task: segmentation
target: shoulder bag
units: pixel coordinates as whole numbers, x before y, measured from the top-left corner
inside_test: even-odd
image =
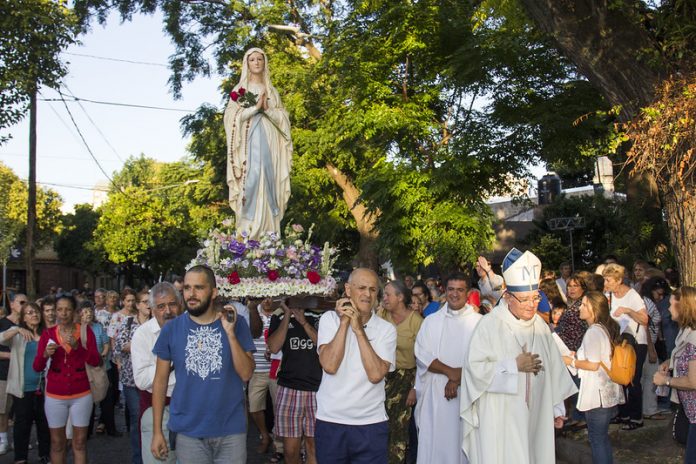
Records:
[[[90,385],[90,389],[92,394],[94,403],[101,402],[106,396],[109,385],[109,382],[106,370],[103,361],[97,366],[92,366],[86,363],[85,362],[85,367],[88,377]],[[81,326],[80,335],[83,348],[87,351],[87,325],[83,323]]]

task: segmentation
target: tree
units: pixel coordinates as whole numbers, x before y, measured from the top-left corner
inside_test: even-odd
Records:
[[[59,58],[59,53],[74,41],[77,30],[77,22],[71,11],[60,2],[49,0],[0,0],[0,64],[0,139],[0,143],[7,141],[7,136],[2,135],[2,131],[16,123],[25,115],[31,97],[42,85],[55,87],[67,71]]]
[[[687,91],[695,81],[693,65],[696,52],[696,10],[690,1],[674,0],[660,2],[587,0],[583,1],[519,0],[534,23],[553,38],[558,48],[601,93],[611,105],[620,106],[620,119],[635,122],[634,130],[629,132],[633,140],[656,147],[665,133],[663,119],[656,120],[654,111],[664,104],[671,105],[671,101],[659,101],[660,96],[674,97]],[[650,150],[647,160],[638,150],[636,156],[629,157],[627,167],[636,173],[634,185],[646,184],[659,193],[666,212],[680,271],[685,282],[696,282],[696,227],[684,227],[684,217],[693,225],[693,204],[686,198],[672,193],[675,184],[689,192],[696,190],[693,174],[694,161],[691,156],[694,146],[693,136],[680,139],[677,149],[670,149],[668,156],[662,158],[660,150]],[[653,109],[642,112],[648,105]],[[662,169],[654,169],[655,165],[660,165]],[[672,78],[673,74],[685,77]]]
[[[74,213],[64,215],[62,219],[62,229],[55,242],[55,248],[61,260],[64,264],[88,271],[92,273],[105,268],[106,260],[104,256],[96,250],[91,242],[94,233],[100,216],[98,212],[93,210],[90,204],[79,204],[74,206]]]
[[[5,210],[5,217],[14,223],[13,228],[19,228],[22,232],[26,229],[27,213],[26,206],[28,193],[26,183],[20,180],[12,170],[0,162],[0,204]],[[58,193],[51,189],[39,188],[37,192],[37,246],[41,247],[51,244],[61,229],[62,201]],[[24,246],[23,233],[21,233],[17,241],[18,245]]]
[[[114,183],[106,203],[102,206],[90,247],[102,252],[110,262],[123,267],[130,284],[136,276],[151,281],[158,276],[171,272],[181,273],[184,267],[195,254],[199,241],[211,228],[222,220],[222,215],[218,214],[212,199],[219,195],[220,186],[211,185],[206,179],[213,176],[210,169],[200,163],[181,162],[173,163],[162,163],[143,156],[128,159],[121,171],[114,176]]]
[[[524,241],[532,249],[540,252],[548,261],[548,266],[557,266],[561,262],[570,260],[570,247],[569,233],[565,231],[552,231],[546,223],[552,218],[580,216],[584,218],[584,227],[573,231],[573,252],[577,269],[591,269],[602,262],[607,254],[614,254],[624,263],[629,265],[638,258],[669,266],[672,258],[667,252],[669,237],[665,221],[655,224],[643,214],[642,210],[621,199],[610,199],[600,195],[588,195],[579,197],[560,196],[551,204],[544,208],[541,218],[534,222],[535,228]],[[554,251],[555,242],[561,247]],[[558,250],[564,258],[559,260]],[[547,260],[541,261],[547,266]]]
[[[475,108],[479,85],[472,78],[464,84],[453,77],[449,67],[452,38],[466,39],[474,51],[473,34],[453,25],[457,17],[468,22],[472,9],[456,1],[407,4],[399,1],[324,3],[317,5],[303,2],[229,3],[206,1],[197,3],[84,0],[75,6],[85,17],[94,12],[102,20],[112,5],[117,5],[125,20],[137,12],[149,13],[162,6],[167,27],[178,49],[171,59],[173,92],[178,93],[183,81],[211,69],[200,53],[206,43],[213,47],[219,71],[234,63],[233,74],[223,86],[228,91],[239,73],[238,63],[247,47],[260,44],[270,53],[276,86],[284,90],[284,99],[294,125],[293,136],[296,150],[293,193],[287,216],[327,222],[327,229],[340,224],[345,232],[339,235],[347,241],[359,235],[358,261],[374,267],[380,251],[412,266],[419,260],[431,261],[437,257],[427,251],[444,248],[424,246],[419,251],[391,246],[394,238],[380,231],[402,231],[412,235],[404,241],[417,241],[418,230],[425,227],[431,240],[452,236],[446,243],[473,243],[472,247],[455,247],[454,261],[461,263],[476,256],[473,249],[490,243],[489,233],[469,239],[470,233],[478,234],[488,229],[469,226],[474,219],[491,224],[482,204],[483,193],[505,190],[507,186],[498,182],[503,172],[524,172],[533,155],[527,156],[517,140],[510,140],[506,132],[489,123],[489,116]],[[382,190],[379,177],[369,175],[378,163],[393,167],[393,174],[404,175],[411,170],[422,172],[419,196],[430,206],[439,204],[452,190],[457,208],[448,208],[448,220],[439,222],[427,208],[407,208],[409,216],[383,215],[389,196],[371,194]],[[218,108],[201,108],[197,114],[184,120],[185,131],[192,136],[192,152],[198,159],[212,161],[219,181],[225,173],[225,148]],[[460,164],[472,169],[472,176],[461,176]],[[309,203],[320,207],[316,215],[305,207]]]

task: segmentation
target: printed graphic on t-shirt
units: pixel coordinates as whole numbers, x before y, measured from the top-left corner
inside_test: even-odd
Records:
[[[187,343],[185,349],[185,366],[188,373],[192,373],[197,375],[204,380],[211,374],[219,373],[222,368],[222,339],[220,331],[207,326],[192,328],[187,338]]]

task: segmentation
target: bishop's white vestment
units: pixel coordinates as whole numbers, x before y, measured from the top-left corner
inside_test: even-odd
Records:
[[[415,413],[415,417],[418,428],[418,454],[417,463],[422,464],[466,464],[467,460],[461,448],[462,424],[460,417],[460,408],[461,386],[455,399],[447,400],[444,395],[448,379],[445,375],[429,372],[428,367],[437,359],[450,367],[462,368],[466,361],[469,342],[471,335],[482,316],[469,304],[457,311],[450,310],[448,304],[435,313],[425,318],[416,339],[415,352],[417,363],[417,380],[416,385],[418,397]]]
[[[502,299],[491,313],[483,318],[472,335],[462,381],[461,416],[463,420],[463,448],[471,464],[555,464],[554,417],[564,415],[563,400],[578,391],[567,370],[547,324],[537,314],[529,321],[517,319],[509,310],[506,302]],[[537,375],[517,371],[516,357],[524,351],[539,354],[542,362],[542,369]]]

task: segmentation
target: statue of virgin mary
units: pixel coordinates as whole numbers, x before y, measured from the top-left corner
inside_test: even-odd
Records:
[[[255,239],[265,232],[280,232],[280,224],[290,196],[290,175],[293,148],[290,133],[289,119],[277,91],[271,82],[267,57],[263,50],[254,47],[245,53],[239,82],[234,88],[224,114],[224,124],[227,142],[227,182],[229,189],[229,203],[235,214],[237,232],[248,232],[250,237]],[[249,92],[257,97],[257,104],[251,107],[240,102],[245,100],[239,97]]]

